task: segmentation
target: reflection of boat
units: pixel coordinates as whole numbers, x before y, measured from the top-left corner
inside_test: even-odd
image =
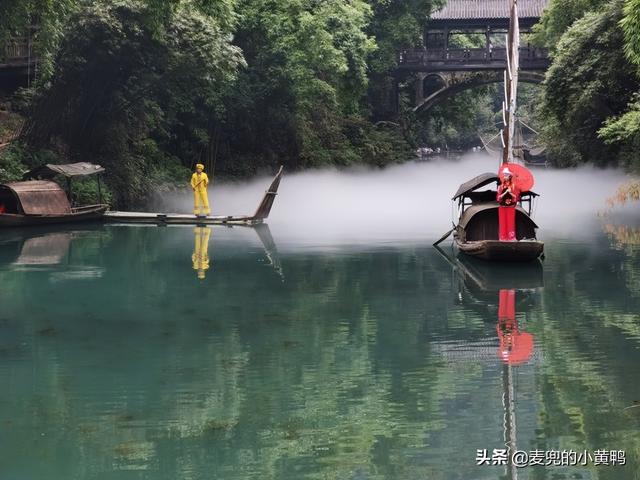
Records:
[[[89,246],[93,249],[99,250],[104,233],[98,224],[96,229],[75,230],[73,226],[65,227],[56,227],[55,231],[44,230],[36,227],[23,230],[13,230],[10,236],[2,235],[0,239],[0,266],[8,266],[10,270],[21,271],[51,271],[50,277],[51,281],[86,280],[100,278],[105,270],[99,266],[87,265],[81,258],[78,263],[77,254]]]
[[[61,232],[59,233],[52,233],[47,235],[28,238],[24,241],[19,257],[12,264],[18,266],[56,265],[60,264],[68,253],[72,238],[71,232]]]
[[[284,282],[284,276],[276,244],[273,238],[268,225],[263,223],[255,227],[255,230],[263,246],[267,258],[270,264],[282,279]]]
[[[283,173],[283,166],[279,170],[276,174],[253,215],[221,216],[214,216],[198,217],[189,214],[169,213],[133,212],[109,211],[104,216],[105,220],[115,223],[161,224],[204,225],[222,224],[231,225],[254,225],[259,224],[268,218],[276,196]]]
[[[485,262],[466,256],[458,256],[457,261],[458,269],[464,278],[465,284],[471,289],[481,292],[493,292],[503,289],[535,289],[543,286],[543,270],[542,265],[539,261],[531,262],[521,265],[516,266],[506,263],[502,264],[490,265]]]
[[[537,259],[543,252],[543,242],[538,241],[536,237],[537,226],[530,217],[534,200],[538,195],[533,192],[525,192],[521,194],[520,204],[516,208],[516,241],[498,241],[498,213],[499,205],[496,199],[496,190],[479,190],[500,180],[497,174],[489,173],[484,173],[461,185],[452,200],[457,203],[459,214],[458,224],[454,228],[454,240],[459,249],[466,254],[487,260],[510,261],[529,261]]]
[[[537,290],[543,286],[543,275],[542,266],[539,261],[516,266],[512,264],[492,265],[461,255],[456,258],[452,258],[439,248],[435,248],[452,266],[459,277],[464,288],[471,295],[471,303],[464,302],[474,310],[480,306],[484,318],[495,317],[496,311],[489,312],[491,302],[497,302],[497,319],[496,330],[498,338],[498,345],[496,349],[495,340],[487,338],[470,342],[449,342],[438,345],[434,349],[450,361],[481,362],[490,362],[499,359],[502,364],[501,372],[504,443],[508,460],[505,464],[506,478],[513,480],[518,478],[518,471],[510,457],[517,449],[516,400],[515,378],[518,366],[529,363],[540,363],[541,355],[534,347],[533,335],[520,329],[516,316],[516,309],[522,305],[516,303],[516,295]],[[464,296],[458,291],[458,297],[464,300]]]
[[[102,167],[85,163],[64,165],[45,165],[25,174],[25,181],[8,183],[0,186],[0,227],[10,227],[42,225],[80,222],[100,219],[109,206],[101,204],[77,207],[72,206],[69,199],[71,195],[71,178],[90,175],[98,174],[104,171]],[[58,184],[50,180],[59,174],[66,177],[69,190],[69,197]],[[44,180],[28,180],[37,178]]]

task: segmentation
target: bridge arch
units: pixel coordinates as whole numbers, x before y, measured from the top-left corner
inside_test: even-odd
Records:
[[[423,97],[427,97],[441,90],[446,89],[448,84],[446,76],[442,74],[438,73],[431,73],[427,75],[421,80],[419,79],[417,80],[422,82],[421,89]]]
[[[417,99],[417,106],[412,110],[417,113],[427,111],[444,99],[466,90],[494,83],[504,83],[504,71],[485,71],[483,72],[444,72],[435,74],[431,74],[420,80],[424,96]],[[544,80],[544,74],[539,72],[523,71],[519,73],[519,81],[523,83],[541,84]],[[440,88],[432,88],[438,85],[439,81],[441,84]],[[427,86],[432,86],[429,90]]]

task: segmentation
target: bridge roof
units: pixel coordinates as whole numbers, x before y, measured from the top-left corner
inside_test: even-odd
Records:
[[[468,20],[491,19],[508,19],[510,15],[509,8],[509,2],[506,0],[449,0],[445,6],[438,11],[433,13],[431,17],[432,20]],[[540,18],[544,9],[547,5],[549,0],[518,0],[519,18]]]

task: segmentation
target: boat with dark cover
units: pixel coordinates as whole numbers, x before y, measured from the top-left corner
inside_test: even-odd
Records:
[[[460,214],[458,222],[454,229],[454,242],[462,253],[487,260],[504,261],[529,261],[537,259],[543,254],[544,243],[536,239],[536,231],[538,227],[530,217],[534,199],[538,196],[534,191],[522,192],[520,196],[520,203],[516,208],[516,241],[500,241],[498,237],[498,212],[499,204],[496,200],[497,191],[492,189],[480,190],[493,183],[497,185],[499,181],[498,175],[491,173],[484,173],[461,185],[452,200],[457,203]]]
[[[70,201],[71,193],[71,178],[103,173],[104,169],[98,165],[83,162],[74,164],[62,165],[44,165],[26,173],[23,178],[25,181],[8,183],[0,185],[0,227],[17,227],[82,222],[101,219],[109,205],[100,203],[95,205],[81,206],[72,206]],[[67,177],[68,193],[51,179],[59,175]]]

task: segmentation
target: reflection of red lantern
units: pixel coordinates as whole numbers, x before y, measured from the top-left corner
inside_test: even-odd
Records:
[[[501,289],[499,293],[499,304],[497,332],[500,342],[500,346],[498,351],[498,355],[502,361],[511,365],[515,365],[527,362],[530,358],[533,352],[533,336],[528,333],[519,331],[515,316],[515,290]]]
[[[521,165],[513,163],[506,163],[501,166],[498,175],[502,183],[505,171],[506,170],[512,174],[512,180],[514,185],[519,191],[524,192],[530,191],[534,184],[534,177],[531,171],[525,167]]]

